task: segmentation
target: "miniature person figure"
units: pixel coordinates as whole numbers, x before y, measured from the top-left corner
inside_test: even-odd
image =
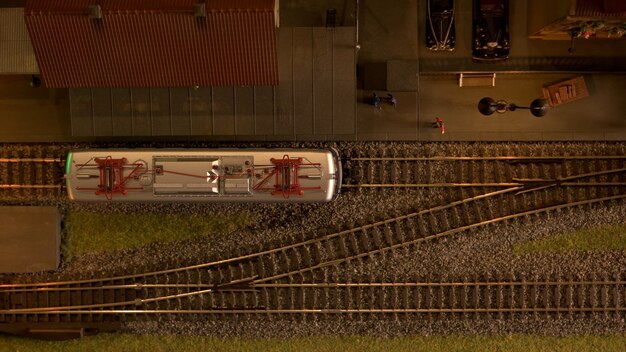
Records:
[[[38,76],[34,75],[31,75],[30,86],[34,88],[40,87],[41,85],[41,80]]]
[[[443,121],[440,117],[436,117],[436,122],[434,123],[434,127],[437,128],[439,128],[441,132],[441,134],[445,134],[445,125]]]
[[[378,109],[382,109],[382,107],[380,105],[381,101],[380,96],[379,98],[375,92],[373,92],[372,103],[373,106]]]
[[[388,93],[387,98],[386,97],[387,102],[395,108],[396,106],[396,99],[393,95]]]

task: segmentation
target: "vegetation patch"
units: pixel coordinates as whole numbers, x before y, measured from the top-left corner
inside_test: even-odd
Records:
[[[622,335],[551,337],[527,335],[491,336],[426,336],[398,338],[350,337],[322,337],[283,339],[222,339],[203,337],[148,336],[121,334],[102,334],[77,340],[55,342],[41,341],[10,337],[0,337],[0,351],[46,351],[50,352],[73,351],[149,351],[153,352],[170,351],[218,351],[223,352],[234,351],[241,352],[274,351],[313,352],[340,351],[344,352],[361,351],[437,352],[460,351],[518,351],[522,352],[557,351],[598,352],[622,351],[626,343],[626,336]]]
[[[233,215],[205,214],[163,214],[145,213],[123,214],[108,214],[85,212],[70,212],[65,216],[65,241],[63,247],[64,256],[69,259],[75,256],[91,252],[98,252],[138,247],[155,242],[164,243],[213,234],[220,234],[229,233],[244,228],[253,222],[253,216],[247,213],[241,213]]]
[[[513,249],[514,254],[522,254],[542,252],[545,253],[562,253],[576,251],[593,251],[616,250],[626,250],[626,224],[618,224],[616,225],[608,225],[578,230],[539,240],[531,241],[515,245]]]

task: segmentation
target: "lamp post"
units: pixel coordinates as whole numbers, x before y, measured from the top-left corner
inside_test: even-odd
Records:
[[[518,109],[528,109],[533,115],[537,117],[541,117],[546,115],[548,111],[548,105],[546,99],[536,99],[531,102],[530,106],[519,106],[514,103],[509,103],[504,100],[500,100],[496,101],[489,97],[484,97],[479,101],[478,105],[478,109],[480,113],[487,116],[491,115],[495,112],[501,113],[505,113],[507,111],[514,111]]]

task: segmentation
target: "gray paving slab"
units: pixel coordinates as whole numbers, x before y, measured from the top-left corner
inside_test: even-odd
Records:
[[[358,125],[357,130],[359,135],[370,134],[374,133],[375,134],[380,133],[382,128],[384,128],[380,121],[384,119],[384,111],[376,109],[371,105],[360,100],[357,104],[357,114],[358,118],[357,123]],[[387,131],[381,131],[384,133]]]
[[[278,68],[279,74],[278,101],[278,110],[275,119],[275,133],[280,135],[285,134],[294,134],[294,90],[293,85],[294,73],[293,53],[294,47],[293,28],[280,28],[278,31]]]
[[[172,135],[172,121],[170,88],[150,88],[150,97],[151,101],[150,108],[152,123],[152,134],[156,136],[165,136]]]
[[[110,89],[105,89],[99,88],[97,89],[92,89],[91,93],[93,98],[93,112],[94,134],[96,136],[108,136],[113,135],[113,122],[111,117],[112,109],[111,93]]]
[[[178,136],[191,135],[191,117],[190,96],[189,94],[190,88],[186,87],[175,87],[170,89],[171,99],[171,105],[170,107],[172,124],[171,135]]]
[[[57,207],[39,206],[2,206],[0,210],[0,243],[0,273],[18,273],[44,271],[57,269],[60,261],[60,217]]]
[[[335,36],[331,35],[335,32],[323,27],[319,27],[317,28],[311,28],[312,32],[312,46],[313,58],[314,76],[317,81],[322,80],[332,80],[333,68],[333,55],[334,49],[333,42]]]
[[[333,84],[332,80],[316,80],[314,90],[313,88],[314,100],[314,106],[313,108],[314,116],[312,129],[314,134],[321,135],[333,133],[333,122],[335,118],[333,108],[335,99],[341,99],[340,96],[333,94]]]
[[[361,47],[359,54],[359,63],[384,63],[390,59],[414,59],[418,57],[418,50],[417,46],[418,38],[423,33],[417,26],[418,7],[425,6],[425,1],[411,0],[407,1],[361,1],[360,12],[360,27],[359,39]]]
[[[611,141],[622,141],[626,140],[626,132],[622,131],[617,131],[615,132],[605,132],[604,135],[604,140]]]
[[[435,134],[434,140],[445,141],[457,141],[466,142],[475,141],[479,141],[480,139],[479,133],[475,132],[450,132],[446,131],[446,134]],[[446,127],[447,130],[449,129]]]
[[[277,134],[273,135],[270,135],[266,136],[266,140],[269,141],[296,141],[296,135],[292,134],[286,134],[282,135]]]
[[[325,140],[332,141],[354,141],[358,140],[357,135],[355,134],[331,134],[325,136]]]
[[[427,132],[421,131],[418,137],[420,141],[428,142],[435,141],[441,141],[443,140],[441,135],[433,132]]]
[[[211,141],[215,141],[219,142],[223,141],[225,142],[229,142],[238,140],[238,136],[232,135],[211,135],[207,136],[202,136],[202,140]]]
[[[603,132],[573,132],[572,135],[573,140],[582,141],[604,140],[605,138],[605,133]]]
[[[255,107],[255,134],[260,135],[271,135],[275,133],[275,123],[274,118],[277,112],[277,104],[276,94],[278,89],[272,86],[260,86],[254,87]]]
[[[294,133],[299,134],[310,134],[314,131],[313,108],[313,92],[312,81],[306,82],[301,81],[298,83],[294,82],[294,111],[293,118],[295,126],[294,129]]]
[[[365,141],[388,140],[388,136],[387,133],[359,133],[358,136],[358,140]]]
[[[111,107],[112,133],[113,136],[133,136],[132,115],[131,92],[130,88],[117,88],[111,90]]]
[[[359,117],[358,124],[358,129],[359,135],[365,133],[369,134],[372,133],[408,133],[417,136],[417,94],[413,92],[389,92],[397,98],[397,105],[395,108],[383,102],[379,110],[370,104],[371,96],[371,91],[367,91],[359,90],[358,95],[357,113]],[[379,96],[384,97],[389,93],[385,91],[376,91]]]
[[[191,115],[190,124],[191,134],[195,136],[213,135],[213,117],[212,94],[212,89],[209,87],[198,87],[200,88],[190,90],[190,103]]]
[[[293,73],[294,122],[295,126],[294,131],[297,134],[309,134],[313,133],[313,39],[313,32],[311,27],[297,27],[293,29],[293,51],[292,64],[294,68]]]
[[[387,115],[385,124],[388,124],[388,133],[412,133],[416,135],[418,126],[416,112],[418,108],[418,95],[413,92],[397,92],[393,91],[388,93],[395,95],[394,96],[397,100],[397,104],[395,108],[387,104],[383,104],[383,109]]]
[[[324,135],[316,134],[297,134],[296,136],[296,140],[301,141],[321,141],[325,140],[325,136]]]
[[[279,87],[278,90],[279,104],[276,117],[275,115],[275,129],[274,127],[275,134],[280,135],[294,134],[294,121],[293,104],[288,102],[293,100],[293,94],[292,89],[287,89],[283,87]],[[291,106],[282,105],[284,103]]]
[[[356,72],[356,61],[354,42],[354,27],[340,27],[332,31],[333,35],[333,105],[333,134],[349,134],[356,133]]]
[[[367,63],[363,64],[360,64],[357,69],[358,71],[358,87],[367,90],[387,90],[387,63]]]
[[[72,130],[72,135],[85,136],[94,136],[93,116],[92,95],[90,89],[71,89],[69,97],[70,101],[71,126]]]
[[[339,27],[329,32],[333,34],[333,74],[334,80],[343,81],[350,81],[355,82],[356,62],[356,51],[354,41],[355,40],[354,27]]]
[[[474,134],[474,140],[481,141],[502,141],[511,140],[515,137],[513,132],[478,132]],[[454,133],[450,134],[449,132],[451,138],[454,138]]]
[[[213,87],[213,134],[218,135],[235,135],[234,102],[234,87]]]
[[[248,86],[250,87],[235,87],[235,135],[255,135],[255,117],[254,94],[254,87]]]
[[[327,134],[332,133],[333,125],[333,71],[333,37],[329,35],[329,30],[325,28],[313,28],[313,63],[314,71],[313,104],[313,134]]]
[[[264,135],[239,135],[235,136],[235,138],[236,141],[266,141],[267,139],[268,138]]]
[[[515,133],[511,140],[516,141],[539,141],[544,140],[544,139],[541,132],[519,132]]]
[[[151,105],[151,96],[149,88],[133,88],[131,91],[133,136],[153,136],[152,126]]]
[[[387,139],[389,140],[396,141],[415,141],[416,139],[416,133],[388,133],[387,135]]]
[[[418,83],[419,65],[418,60],[389,60],[387,63],[387,80],[386,89],[390,91],[399,91],[414,92],[418,91],[419,81]]]
[[[356,133],[356,105],[355,101],[356,97],[354,80],[335,80],[333,83],[333,91],[334,95],[333,104],[333,134],[347,134]]]
[[[574,134],[570,132],[542,132],[542,138],[543,140],[564,141],[573,140],[573,136]]]

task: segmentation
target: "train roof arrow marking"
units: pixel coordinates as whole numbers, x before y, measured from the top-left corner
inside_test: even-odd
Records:
[[[218,174],[216,173],[212,170],[208,171],[207,172],[207,181],[205,182],[211,183],[215,181],[218,177]]]

